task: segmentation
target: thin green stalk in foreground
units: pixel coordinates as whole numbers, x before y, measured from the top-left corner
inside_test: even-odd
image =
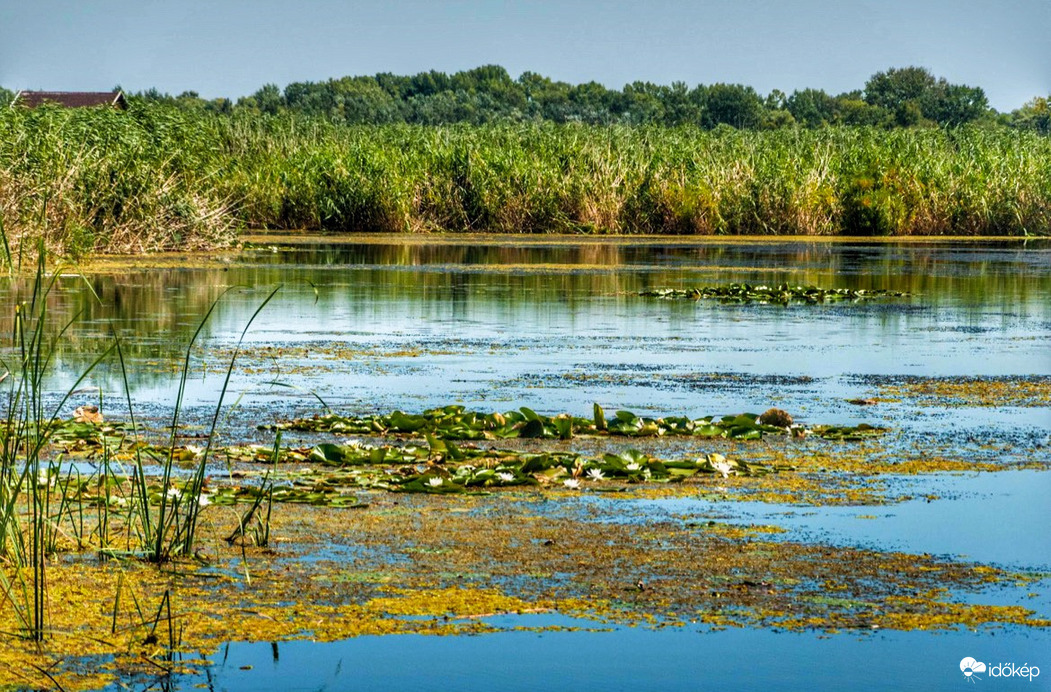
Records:
[[[135,474],[143,519],[142,523],[148,547],[147,558],[157,563],[181,555],[192,554],[194,545],[198,518],[201,507],[200,498],[204,485],[207,463],[217,430],[219,417],[240,348],[251,324],[281,288],[277,287],[262,301],[246,324],[237,343],[225,375],[204,449],[188,485],[181,492],[171,487],[178,428],[190,366],[190,358],[193,346],[216,307],[226,292],[214,301],[199,324],[186,349],[172,420],[168,454],[162,463],[161,484],[162,489],[156,521],[149,518],[151,510],[140,458]]]

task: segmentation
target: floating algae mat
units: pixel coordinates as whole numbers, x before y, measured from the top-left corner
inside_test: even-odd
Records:
[[[0,651],[0,685],[84,689],[97,687],[119,676],[189,672],[208,665],[202,658],[226,641],[333,640],[380,634],[484,634],[502,630],[489,619],[501,614],[549,613],[567,618],[552,629],[598,628],[602,623],[657,629],[695,625],[710,633],[726,627],[760,627],[817,633],[1001,628],[1008,625],[1034,632],[1051,624],[1031,608],[1002,601],[996,591],[1026,591],[1041,576],[940,557],[793,540],[776,526],[727,523],[696,516],[650,516],[642,521],[626,521],[618,503],[585,506],[563,499],[537,504],[528,488],[515,497],[385,497],[352,514],[324,507],[286,506],[273,518],[272,546],[230,545],[224,538],[231,524],[222,507],[207,507],[202,515],[203,546],[196,556],[161,569],[132,560],[99,560],[88,554],[60,557],[49,567],[52,637],[41,644],[11,638]],[[0,601],[0,617],[10,618],[10,603]],[[514,619],[508,628],[529,627]],[[40,668],[55,678],[49,685]]]
[[[879,386],[879,395],[886,399],[897,399],[910,398],[925,406],[960,407],[1051,407],[1051,376],[999,377],[874,377],[870,376],[859,380]]]
[[[856,301],[866,299],[910,296],[908,292],[878,289],[821,288],[814,286],[804,286],[781,284],[776,286],[756,285],[745,283],[732,283],[723,285],[705,286],[680,289],[666,288],[638,291],[637,295],[645,297],[655,297],[665,299],[716,299],[728,303],[736,302],[745,303],[755,302],[785,305],[795,302],[815,304],[843,301]]]

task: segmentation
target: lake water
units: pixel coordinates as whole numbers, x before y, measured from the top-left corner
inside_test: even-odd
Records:
[[[79,277],[66,277],[57,314],[81,314],[59,364],[65,385],[116,332],[123,336],[136,406],[171,405],[178,379],[170,374],[211,302],[223,295],[195,350],[188,405],[210,409],[216,398],[216,373],[224,370],[233,344],[269,291],[282,287],[252,324],[232,387],[244,410],[317,411],[319,395],[332,408],[360,413],[398,408],[414,411],[453,402],[489,410],[528,406],[542,412],[587,414],[593,401],[646,413],[703,415],[765,409],[772,402],[812,421],[849,423],[881,416],[881,411],[847,406],[842,398],[872,394],[877,376],[1051,375],[1051,250],[1047,243],[926,242],[917,244],[820,242],[633,244],[629,241],[570,244],[532,240],[517,246],[502,238],[434,244],[398,241],[263,246],[237,256],[220,268],[123,269],[89,278],[97,301]],[[816,306],[745,305],[639,298],[636,291],[657,287],[684,287],[733,281],[902,290],[914,294],[908,298]],[[89,381],[109,392],[120,390],[120,373],[110,365]]]
[[[80,316],[58,356],[54,388],[67,387],[116,331],[123,338],[134,403],[144,416],[165,419],[177,388],[176,362],[212,301],[222,296],[195,349],[186,407],[203,421],[213,409],[231,349],[257,308],[275,286],[281,289],[250,326],[226,402],[238,404],[227,422],[230,436],[252,437],[255,423],[321,411],[320,398],[335,410],[357,413],[416,411],[453,402],[488,411],[529,407],[544,413],[590,414],[592,402],[642,413],[703,415],[761,411],[775,404],[808,422],[884,424],[951,445],[970,439],[1020,439],[1046,456],[1051,417],[1048,407],[943,408],[910,400],[874,407],[852,407],[844,399],[876,395],[880,384],[903,377],[1051,377],[1051,247],[1045,242],[721,242],[517,239],[387,240],[379,238],[299,244],[270,239],[213,267],[125,268],[62,278],[53,308],[57,315]],[[176,681],[180,689],[470,689],[955,689],[967,683],[957,667],[962,657],[1039,666],[1047,671],[1035,681],[983,679],[986,686],[1049,690],[1051,637],[1044,631],[813,635],[750,630],[711,631],[624,629],[611,632],[509,633],[457,638],[367,637],[331,644],[281,643],[278,658],[269,644],[233,644],[204,677]],[[936,491],[942,500],[863,510],[737,504],[731,509],[741,520],[783,524],[794,537],[956,556],[1021,568],[1045,568],[1051,561],[1044,525],[1051,514],[1046,471],[902,479],[914,496]],[[733,282],[903,290],[911,297],[813,306],[656,300],[634,295],[643,289]],[[123,413],[120,372],[110,360],[89,377],[68,407],[105,397],[105,409],[117,418]],[[711,511],[711,504],[669,500],[637,505],[635,512]],[[1031,605],[1047,615],[1049,589],[1045,580]]]

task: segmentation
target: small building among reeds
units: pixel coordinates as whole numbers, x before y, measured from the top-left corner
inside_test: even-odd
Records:
[[[97,107],[101,106],[114,108],[120,110],[125,110],[129,107],[126,98],[121,90],[107,92],[70,92],[48,91],[18,91],[11,103],[12,107],[19,106],[23,107],[34,108],[48,103],[68,108]]]

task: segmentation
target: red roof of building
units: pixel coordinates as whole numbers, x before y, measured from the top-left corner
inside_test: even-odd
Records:
[[[33,108],[47,103],[51,103],[65,107],[83,107],[108,106],[123,109],[127,109],[127,102],[122,91],[104,92],[65,92],[43,91],[20,91],[11,104]]]

